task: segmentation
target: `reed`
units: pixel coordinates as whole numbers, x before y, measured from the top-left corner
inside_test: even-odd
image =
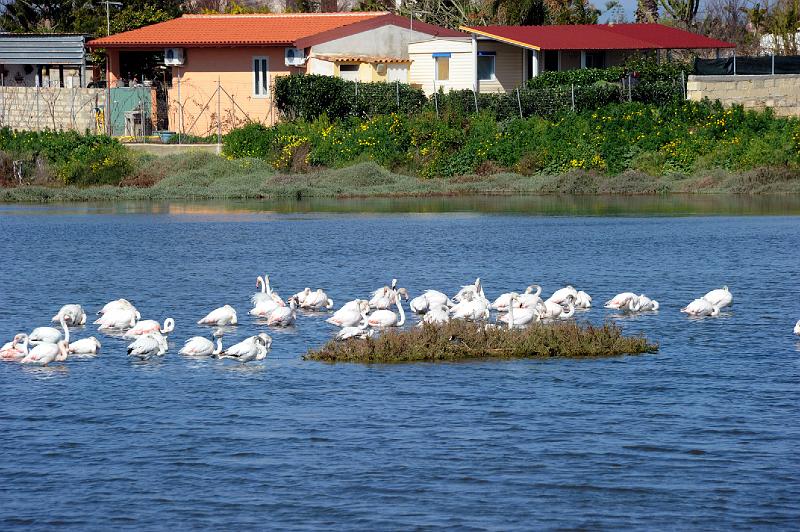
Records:
[[[623,336],[622,331],[618,326],[609,323],[599,326],[569,322],[550,324],[538,324],[525,328],[509,330],[504,327],[489,327],[471,322],[457,320],[444,325],[427,325],[401,330],[391,330],[372,338],[342,342],[330,341],[320,348],[307,353],[303,359],[327,362],[390,363],[451,361],[478,359],[505,359],[596,358],[657,352],[658,345],[650,342],[642,336]]]

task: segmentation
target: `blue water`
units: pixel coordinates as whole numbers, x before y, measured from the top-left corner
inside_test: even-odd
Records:
[[[142,363],[128,360],[121,340],[104,336],[101,356],[38,368],[0,363],[0,529],[62,527],[79,530],[120,528],[314,529],[381,530],[584,528],[795,528],[800,520],[800,342],[790,331],[800,315],[800,217],[606,217],[479,214],[289,214],[161,206],[156,209],[84,211],[63,207],[0,207],[0,340],[47,322],[63,303],[79,302],[93,312],[110,299],[129,297],[147,318],[174,317],[178,324],[165,359]],[[208,332],[193,323],[208,311],[227,302],[239,309],[240,325],[225,337],[226,344],[263,330],[246,315],[256,275],[267,272],[284,297],[307,286],[325,288],[338,304],[398,278],[413,294],[430,287],[452,292],[480,274],[489,296],[537,282],[549,293],[568,282],[592,294],[596,307],[578,318],[598,323],[610,318],[661,343],[658,354],[598,360],[515,361],[401,365],[329,365],[301,360],[307,349],[321,344],[335,331],[318,316],[301,316],[295,328],[272,332],[274,347],[265,362],[246,365],[186,359],[176,353],[187,337]],[[732,310],[717,319],[689,319],[677,311],[691,299],[726,283],[736,296]],[[623,319],[599,307],[615,293],[629,290],[646,293],[661,302],[661,312]],[[98,334],[92,325],[72,337]]]

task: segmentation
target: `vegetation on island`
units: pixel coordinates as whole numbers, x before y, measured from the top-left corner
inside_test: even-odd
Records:
[[[455,320],[443,325],[425,324],[421,327],[399,330],[391,330],[367,339],[354,339],[343,342],[331,340],[319,349],[311,350],[305,355],[304,359],[327,362],[388,363],[421,362],[443,362],[465,360],[496,359],[510,359],[593,358],[655,353],[659,345],[648,342],[643,336],[624,336],[618,326],[607,323],[601,326],[584,325],[573,322],[550,324],[537,324],[524,328],[508,329],[504,327],[493,327],[460,320]]]

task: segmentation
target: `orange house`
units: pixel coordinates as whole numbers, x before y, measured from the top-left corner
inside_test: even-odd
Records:
[[[408,81],[408,42],[439,36],[464,36],[459,32],[407,19],[385,12],[347,12],[343,13],[215,15],[187,15],[165,22],[93,40],[87,45],[92,49],[105,51],[107,58],[107,80],[110,88],[134,79],[148,66],[150,72],[161,72],[166,90],[158,91],[160,114],[167,113],[169,130],[203,136],[215,133],[219,127],[225,132],[249,120],[272,124],[279,118],[271,97],[276,76],[302,72],[336,75],[362,81]],[[137,82],[152,83],[138,76]]]

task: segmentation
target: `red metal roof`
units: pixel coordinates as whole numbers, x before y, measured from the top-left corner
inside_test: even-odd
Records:
[[[493,26],[461,27],[462,30],[520,46],[541,50],[614,50],[693,49],[732,48],[733,44],[663,25],[651,23],[647,24],[581,25],[539,26]]]
[[[346,12],[348,13],[282,14],[210,15],[185,15],[179,18],[125,32],[93,40],[88,43],[91,48],[156,48],[172,46],[191,47],[210,47],[252,45],[294,45],[298,40],[332,30],[368,20],[387,16],[387,12]]]

